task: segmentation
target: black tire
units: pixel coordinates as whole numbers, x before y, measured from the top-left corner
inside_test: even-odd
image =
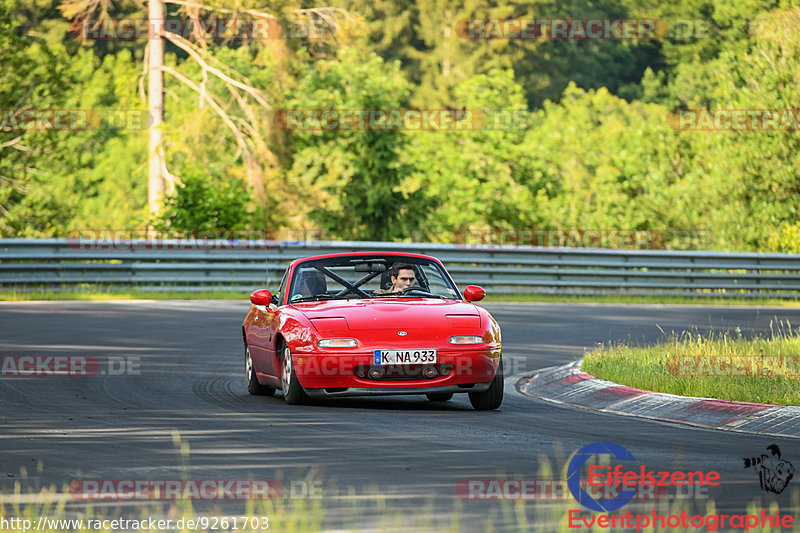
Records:
[[[454,393],[430,393],[426,395],[427,399],[432,402],[443,402],[448,401],[453,398]]]
[[[503,397],[504,380],[503,375],[503,365],[501,360],[494,378],[493,379],[490,386],[486,391],[482,392],[469,393],[469,401],[476,410],[492,410],[496,409],[501,405]]]
[[[306,403],[309,398],[300,384],[298,379],[293,370],[293,363],[290,350],[286,344],[282,342],[281,375],[281,382],[285,400],[288,404],[295,405]]]
[[[249,393],[255,395],[265,395],[269,396],[274,394],[275,388],[262,385],[258,382],[248,346],[245,346],[245,367],[247,388]]]

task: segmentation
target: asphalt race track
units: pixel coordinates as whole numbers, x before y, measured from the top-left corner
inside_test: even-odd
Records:
[[[370,399],[352,398],[300,406],[288,406],[281,397],[257,397],[246,393],[240,325],[249,302],[157,301],[152,302],[17,302],[0,304],[0,355],[93,356],[99,365],[95,376],[1,377],[0,386],[0,502],[10,502],[16,486],[33,501],[36,489],[53,485],[61,489],[79,480],[226,479],[276,479],[283,489],[272,520],[279,518],[278,506],[304,507],[303,514],[324,516],[322,527],[369,529],[486,531],[490,525],[497,530],[554,530],[565,509],[581,509],[576,501],[468,501],[456,497],[456,486],[465,480],[538,479],[558,478],[571,454],[593,441],[614,441],[629,450],[648,470],[719,471],[723,484],[685,497],[670,493],[657,505],[683,504],[705,513],[708,498],[715,500],[717,512],[743,513],[750,502],[778,503],[783,513],[800,516],[800,478],[796,477],[780,495],[763,492],[753,469],[744,469],[742,458],[762,455],[769,444],[778,443],[785,458],[800,466],[800,441],[703,429],[563,407],[521,395],[514,387],[517,379],[538,369],[573,361],[599,342],[618,341],[657,343],[663,331],[741,329],[744,335],[769,331],[771,319],[800,324],[800,308],[550,304],[485,304],[503,327],[503,350],[507,371],[505,401],[497,412],[474,412],[464,394],[444,404],[429,403],[421,396]],[[197,512],[242,513],[243,502],[195,501]],[[134,503],[113,501],[98,506],[109,513],[136,514]],[[66,492],[67,509],[80,510],[86,502]],[[634,502],[629,508],[651,511],[656,503]],[[168,512],[171,502],[155,502]]]

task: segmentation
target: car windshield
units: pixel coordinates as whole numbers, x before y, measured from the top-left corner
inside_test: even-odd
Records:
[[[461,299],[456,287],[449,276],[439,264],[432,260],[418,257],[396,256],[364,255],[358,256],[330,257],[302,262],[296,266],[292,277],[289,298],[289,303],[329,299],[362,298],[424,298]],[[393,284],[393,276],[397,282]]]

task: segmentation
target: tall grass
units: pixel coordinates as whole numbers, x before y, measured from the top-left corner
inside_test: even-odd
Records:
[[[603,345],[585,357],[582,369],[596,377],[636,388],[679,395],[779,405],[800,405],[800,332],[788,322],[774,322],[770,322],[770,334],[746,339],[738,328],[732,332],[719,332],[704,336],[694,331],[668,335],[665,341],[653,346],[631,347],[623,344]]]

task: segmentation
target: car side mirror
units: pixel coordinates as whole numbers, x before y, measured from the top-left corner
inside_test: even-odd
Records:
[[[268,289],[263,289],[252,292],[250,296],[250,300],[252,304],[257,305],[269,306],[272,300],[272,294]]]
[[[464,292],[464,296],[467,302],[480,301],[485,297],[485,290],[479,286],[471,285],[465,288]]]

